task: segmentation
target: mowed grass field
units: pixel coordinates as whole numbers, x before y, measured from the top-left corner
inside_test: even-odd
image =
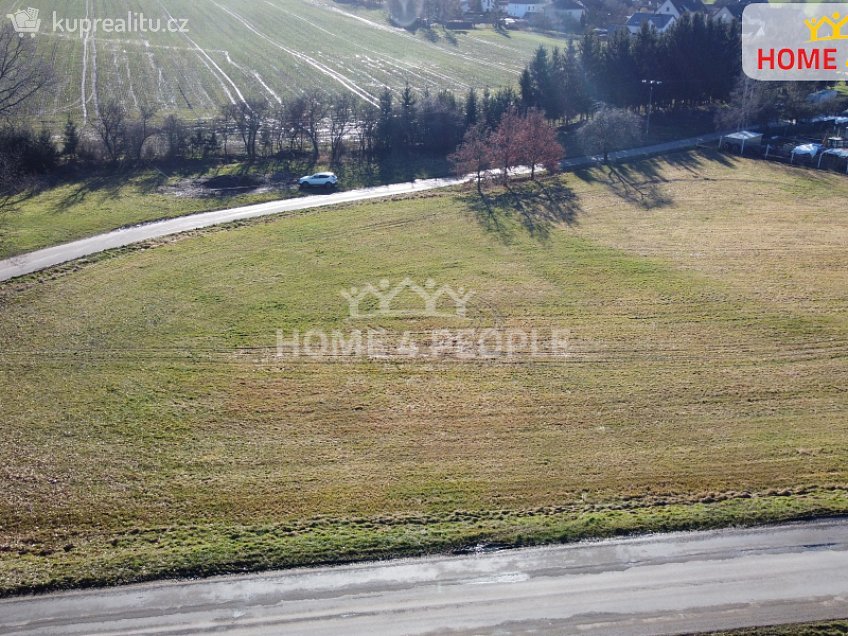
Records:
[[[268,160],[251,163],[221,163],[184,161],[179,164],[129,169],[109,168],[93,171],[69,169],[63,176],[7,199],[0,206],[0,259],[131,225],[189,214],[313,194],[299,191],[294,184],[297,177],[324,169],[333,169],[341,180],[340,191],[445,175],[451,169],[446,159],[430,157],[402,159],[389,158],[373,163],[351,160],[332,167],[320,164],[316,167],[308,162]],[[244,190],[215,191],[203,186],[209,179],[244,176],[256,178],[257,187]]]
[[[0,210],[0,259],[131,225],[194,213],[297,196],[297,192],[279,187],[223,197],[209,196],[181,196],[180,189],[185,182],[228,173],[228,166],[217,169],[200,169],[189,174],[167,175],[160,169],[141,169],[130,172],[102,173],[84,177],[70,178],[54,185],[48,185],[10,198]]]
[[[848,633],[848,622],[843,621],[821,623],[790,625],[745,629],[730,631],[729,632],[713,633],[709,636],[840,636]]]
[[[494,190],[483,203],[471,191],[454,191],[303,213],[106,256],[79,267],[0,286],[0,402],[4,442],[0,450],[0,590],[6,592],[419,553],[496,542],[526,544],[629,532],[758,522],[848,511],[848,253],[847,180],[838,175],[692,152],[633,164],[614,177],[599,169],[547,180],[544,193],[532,184],[516,185],[516,196]],[[431,329],[568,330],[568,356],[460,359],[448,352],[427,359],[274,356],[278,332],[385,330],[423,343]],[[343,289],[407,277],[475,291],[467,317],[350,317]]]
[[[70,113],[79,123],[96,119],[100,103],[115,96],[132,111],[142,102],[157,104],[164,111],[202,118],[216,115],[223,104],[261,96],[272,102],[316,88],[331,93],[348,92],[374,104],[383,87],[402,88],[406,82],[420,90],[483,88],[512,84],[539,44],[562,46],[567,41],[524,32],[499,33],[483,27],[459,34],[441,30],[413,33],[389,25],[385,12],[364,10],[327,0],[271,0],[267,2],[240,2],[236,0],[72,0],[60,2],[47,0],[37,3],[43,22],[38,42],[45,52],[56,48],[56,87],[43,102],[38,116],[61,121]],[[66,30],[80,18],[125,19],[129,11],[166,24],[169,17],[188,21],[188,33],[157,32],[109,33],[102,30],[86,38]],[[30,5],[22,0],[1,0],[0,14],[5,15]],[[66,33],[53,32],[53,12],[64,26]]]

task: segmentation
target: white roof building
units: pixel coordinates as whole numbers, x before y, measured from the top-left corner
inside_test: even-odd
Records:
[[[506,12],[510,17],[518,19],[525,19],[534,14],[539,14],[544,12],[549,7],[551,3],[546,0],[510,0],[506,8]]]

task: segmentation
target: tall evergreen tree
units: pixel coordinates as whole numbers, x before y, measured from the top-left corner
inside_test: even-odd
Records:
[[[392,91],[387,87],[385,87],[379,98],[378,114],[376,126],[376,145],[380,150],[389,151],[393,149],[395,144],[395,129],[393,99]]]
[[[399,141],[404,149],[409,149],[416,143],[416,97],[414,92],[407,81],[400,97],[398,122],[399,130]]]
[[[63,147],[62,154],[71,159],[76,158],[79,150],[80,138],[76,123],[69,117],[64,127],[63,140]]]
[[[592,108],[592,102],[584,68],[578,56],[577,47],[571,41],[564,55],[563,67],[564,84],[566,88],[563,104],[563,115],[567,122],[579,115],[588,116]]]
[[[602,64],[602,49],[600,41],[596,35],[589,33],[583,36],[580,46],[580,51],[581,63],[589,97],[593,102],[599,100],[601,95],[601,87],[599,86],[603,71]]]
[[[476,89],[472,87],[469,90],[467,94],[464,106],[465,128],[469,129],[478,123],[479,115],[479,107]]]

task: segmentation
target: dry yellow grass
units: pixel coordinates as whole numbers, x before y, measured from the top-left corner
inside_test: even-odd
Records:
[[[135,579],[160,574],[255,567],[441,548],[476,537],[504,537],[504,527],[530,541],[612,531],[764,519],[843,509],[848,451],[848,345],[848,218],[844,211],[848,181],[840,176],[695,153],[635,164],[617,178],[599,170],[565,178],[555,208],[523,194],[524,213],[511,208],[514,198],[491,193],[489,210],[469,193],[451,193],[325,210],[186,239],[154,249],[125,253],[48,280],[5,285],[0,316],[0,387],[5,443],[0,452],[0,584],[4,589]],[[494,360],[269,360],[279,330],[379,328],[422,335],[432,329],[469,327],[567,329],[572,335],[568,358]],[[385,278],[397,281],[407,276],[476,290],[468,319],[349,318],[340,290]],[[785,494],[780,503],[747,498],[752,494]],[[642,513],[624,519],[624,511],[638,504]]]

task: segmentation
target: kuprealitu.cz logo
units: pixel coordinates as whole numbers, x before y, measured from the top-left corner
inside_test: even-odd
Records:
[[[824,81],[845,80],[848,76],[848,4],[812,3],[763,4],[759,3],[746,6],[742,20],[742,57],[744,73],[753,79],[769,81]]]
[[[51,26],[53,34],[76,35],[82,38],[98,33],[186,33],[190,31],[188,19],[171,17],[150,17],[141,12],[130,11],[123,17],[72,17],[60,16],[55,10],[52,14]],[[34,37],[42,30],[42,21],[39,9],[30,7],[7,15],[15,32],[21,37]]]
[[[14,31],[22,38],[28,35],[34,38],[36,34],[40,31],[42,21],[39,17],[39,10],[34,8],[26,8],[18,11],[12,14],[8,14],[7,18],[11,20]]]

